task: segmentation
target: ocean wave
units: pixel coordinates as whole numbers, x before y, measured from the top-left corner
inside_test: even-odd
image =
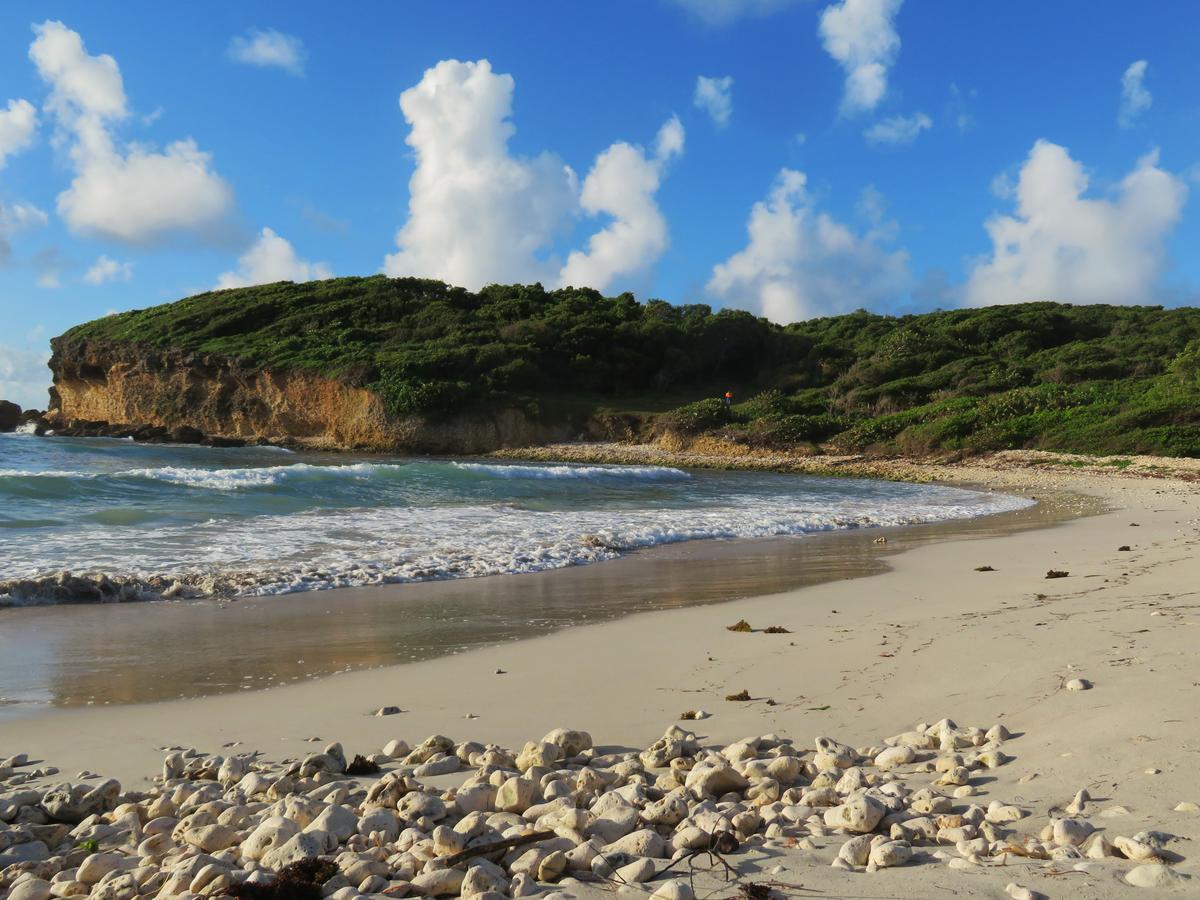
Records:
[[[632,551],[682,541],[775,537],[825,531],[918,524],[973,517],[1024,508],[1033,502],[1023,498],[941,487],[893,488],[891,496],[833,497],[817,493],[801,498],[727,495],[720,506],[644,509],[539,510],[489,505],[324,510],[291,515],[212,520],[198,525],[163,527],[140,539],[137,549],[121,549],[122,572],[113,572],[114,549],[123,538],[103,527],[54,539],[47,536],[9,571],[8,582],[0,582],[0,606],[66,602],[73,590],[97,602],[173,597],[267,595],[332,588],[536,572],[610,560]],[[51,560],[72,560],[78,573],[66,578],[46,564]]]
[[[641,481],[674,481],[691,479],[691,475],[680,469],[655,466],[602,466],[548,465],[542,466],[469,463],[456,463],[455,468],[472,473],[491,477],[511,479],[629,479]]]
[[[367,479],[377,476],[393,476],[410,470],[428,472],[428,465],[360,462],[340,465],[316,465],[305,463],[227,468],[212,468],[177,466],[143,467],[109,471],[89,471],[64,469],[35,471],[0,468],[0,487],[5,479],[52,479],[82,481],[129,479],[149,480],[179,486],[219,491],[230,491],[274,487],[293,480],[316,481],[327,479]],[[446,470],[491,478],[512,479],[630,480],[640,482],[688,480],[692,476],[679,469],[649,466],[565,466],[500,465],[454,462]],[[444,468],[444,464],[434,464],[434,468]]]
[[[109,479],[139,479],[163,482],[176,485],[221,490],[236,490],[249,487],[266,487],[280,484],[288,480],[300,478],[367,478],[379,471],[401,469],[405,466],[367,463],[327,466],[297,463],[286,465],[214,469],[176,466],[148,467],[108,471],[52,470],[33,471],[12,469],[0,469],[0,479],[55,479],[87,481]]]
[[[368,478],[380,470],[403,468],[401,466],[364,463],[333,466],[326,466],[298,463],[289,465],[218,469],[179,467],[161,467],[127,470],[116,474],[123,477],[137,477],[176,485],[221,490],[237,490],[245,488],[276,486],[292,479]]]

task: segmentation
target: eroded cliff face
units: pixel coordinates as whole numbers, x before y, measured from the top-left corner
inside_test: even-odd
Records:
[[[312,449],[365,450],[467,454],[572,439],[587,423],[536,423],[514,408],[461,416],[447,421],[389,417],[380,398],[371,391],[308,372],[266,370],[236,359],[115,343],[109,344],[60,338],[52,340],[54,386],[48,420],[53,427],[151,428],[173,433],[193,429],[207,438],[304,446]]]

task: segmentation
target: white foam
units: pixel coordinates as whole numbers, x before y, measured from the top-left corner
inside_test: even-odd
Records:
[[[235,577],[244,594],[266,594],[371,584],[534,572],[611,559],[633,549],[690,540],[770,537],[840,529],[903,525],[972,517],[1026,507],[1033,502],[1022,498],[942,487],[892,485],[866,488],[861,495],[816,489],[788,496],[724,495],[718,505],[693,504],[680,508],[533,510],[507,505],[442,506],[324,510],[301,514],[212,519],[199,525],[160,527],[139,533],[133,542],[128,529],[104,526],[48,534],[12,547],[5,574],[9,577],[31,577],[63,568],[66,560],[74,570],[141,575],[226,574]]]
[[[237,490],[243,488],[277,485],[289,479],[308,477],[318,478],[369,477],[378,471],[402,469],[402,465],[361,463],[346,465],[316,465],[299,463],[287,465],[216,469],[171,466],[104,471],[54,470],[31,471],[12,469],[0,469],[0,478],[58,478],[87,480],[111,478],[140,478],[184,486],[221,490]]]
[[[184,486],[226,491],[252,487],[266,487],[280,484],[287,480],[306,477],[319,478],[368,478],[379,470],[401,468],[394,465],[387,466],[365,463],[337,466],[319,466],[303,463],[289,465],[219,469],[176,467],[160,467],[127,470],[113,474],[126,477],[139,477]]]

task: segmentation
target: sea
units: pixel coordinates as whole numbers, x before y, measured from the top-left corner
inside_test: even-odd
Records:
[[[654,466],[524,464],[509,461],[299,453],[273,447],[224,448],[138,443],[129,440],[0,434],[0,607],[30,606],[76,599],[41,587],[68,572],[93,578],[183,579],[189,596],[277,596],[355,586],[487,577],[508,577],[613,560],[657,545],[789,536],[800,540],[813,533],[961,520],[1024,508],[1030,499],[947,486],[750,472],[694,470]]]

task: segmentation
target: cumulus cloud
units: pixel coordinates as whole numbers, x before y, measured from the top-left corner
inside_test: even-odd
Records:
[[[36,206],[20,202],[9,205],[0,202],[0,265],[7,264],[11,256],[11,247],[10,240],[14,235],[29,229],[45,226],[48,222],[48,215]]]
[[[397,234],[397,251],[385,257],[384,270],[388,275],[438,278],[474,290],[490,283],[520,282],[571,283],[602,289],[618,277],[647,268],[667,246],[667,226],[654,198],[669,160],[682,153],[685,137],[682,124],[674,116],[660,128],[652,151],[620,141],[599,154],[581,190],[576,173],[550,152],[530,158],[511,154],[508,143],[515,130],[510,118],[514,86],[511,75],[495,73],[488,61],[468,62],[446,60],[427,70],[418,84],[401,94],[400,107],[411,128],[406,141],[416,152],[416,167],[410,180],[408,218]],[[613,221],[591,237],[587,248],[571,253],[565,265],[553,256],[555,242],[579,215],[609,215]]]
[[[48,365],[50,353],[46,347],[19,346],[0,344],[0,399],[7,399],[23,407],[44,409],[47,405],[51,375]]]
[[[966,301],[974,306],[1041,300],[1087,303],[1135,304],[1153,301],[1166,260],[1166,240],[1179,221],[1188,190],[1184,180],[1159,167],[1157,152],[1143,156],[1113,191],[1111,199],[1085,198],[1089,180],[1081,164],[1070,157],[1066,148],[1041,139],[1036,142],[1020,172],[1015,189],[1016,209],[1013,215],[992,217],[985,226],[993,244],[992,255],[975,266],[966,285]]]
[[[558,278],[558,284],[587,286],[603,291],[618,277],[646,270],[665,251],[669,241],[667,224],[655,199],[667,161],[683,152],[684,130],[678,119],[674,116],[660,128],[652,157],[642,148],[623,142],[614,143],[600,155],[585,179],[580,200],[583,209],[591,215],[608,214],[614,220],[590,238],[587,249],[572,251]]]
[[[739,19],[769,15],[793,4],[797,0],[668,0],[674,5],[687,11],[709,26],[716,27],[727,25]]]
[[[98,286],[111,281],[129,281],[132,277],[133,264],[129,262],[118,262],[105,255],[101,255],[82,277],[85,283]]]
[[[236,62],[266,68],[278,68],[298,77],[304,74],[304,66],[307,54],[303,43],[298,37],[270,29],[249,28],[244,34],[233,37],[227,49],[228,57]]]
[[[882,120],[864,131],[864,135],[868,142],[875,144],[900,145],[912,143],[922,131],[932,127],[932,120],[925,113],[917,113],[911,116],[896,116]]]
[[[532,158],[511,155],[507,144],[516,129],[510,120],[514,82],[510,75],[494,73],[489,61],[467,62],[446,60],[427,70],[419,83],[401,94],[400,107],[411,128],[406,141],[415,151],[417,163],[409,185],[409,217],[396,236],[398,251],[386,257],[384,269],[388,274],[439,278],[474,290],[490,282],[551,281],[559,267],[545,255],[547,245],[577,209],[577,176],[562,161],[548,152]]]
[[[211,168],[211,158],[190,138],[173,142],[162,151],[139,145],[121,148],[113,133],[115,125],[130,115],[119,66],[110,55],[89,55],[79,34],[54,20],[33,26],[36,36],[28,54],[52,90],[44,108],[54,116],[62,138],[67,142],[75,176],[70,187],[58,196],[57,209],[73,232],[135,244],[151,244],[173,235],[185,234],[204,239],[216,239],[234,205],[231,187]]]
[[[1130,64],[1122,75],[1121,83],[1122,89],[1118,117],[1118,122],[1121,128],[1128,129],[1134,126],[1138,117],[1152,105],[1152,94],[1144,87],[1144,80],[1148,65],[1147,60],[1139,60]]]
[[[868,218],[873,219],[871,230],[862,235],[818,209],[807,189],[807,177],[801,172],[784,168],[778,175],[766,200],[754,204],[748,222],[747,246],[714,268],[706,290],[725,304],[746,309],[783,323],[874,306],[900,298],[913,287],[907,252],[891,251],[884,246],[888,229],[882,221],[882,198],[874,191],[865,192],[862,205]]]
[[[842,108],[843,113],[848,115],[873,109],[886,94],[888,73],[900,48],[900,40],[894,26],[894,20],[903,0],[842,0],[825,8],[820,17],[819,32],[824,48],[845,69],[846,77]]]
[[[239,259],[238,270],[224,272],[219,277],[216,289],[225,289],[284,281],[300,282],[332,278],[332,271],[326,263],[311,263],[299,258],[290,242],[265,226],[255,242]]]
[[[6,109],[0,109],[0,168],[4,168],[8,157],[20,152],[32,144],[38,122],[36,110],[32,104],[23,99],[9,99]]]
[[[718,127],[723,127],[728,124],[732,111],[732,100],[731,91],[733,80],[731,76],[719,77],[698,76],[692,101],[696,107],[706,111]]]

